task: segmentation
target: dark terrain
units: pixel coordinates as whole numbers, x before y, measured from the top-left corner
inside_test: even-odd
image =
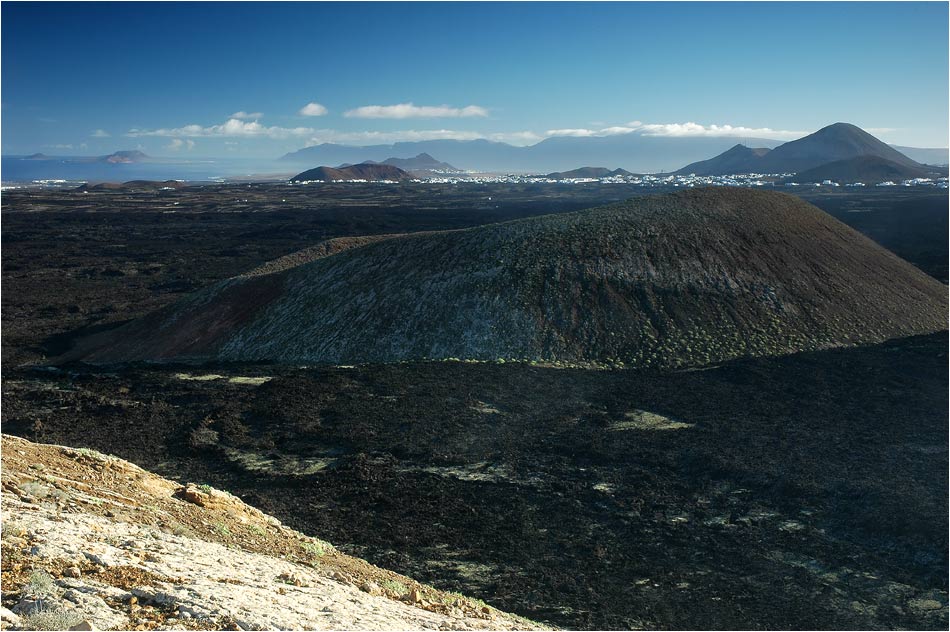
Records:
[[[334,181],[367,180],[373,181],[386,180],[396,181],[411,180],[413,176],[400,168],[389,164],[362,163],[338,168],[323,166],[307,170],[298,174],[291,179],[294,182],[317,181],[329,182]]]
[[[143,315],[202,286],[332,237],[458,228],[545,213],[571,211],[656,190],[619,186],[470,185],[452,186],[217,186],[148,193],[5,192],[3,198],[3,431],[40,441],[90,447],[116,454],[169,477],[222,487],[294,526],[377,563],[447,589],[462,590],[507,610],[564,627],[947,629],[947,334],[941,333],[855,348],[732,362],[702,370],[672,372],[541,368],[518,364],[440,362],[309,368],[249,365],[28,368],[64,351],[80,335]],[[947,276],[947,194],[930,190],[811,191],[803,196],[943,282]]]
[[[81,361],[98,364],[144,361],[271,361],[286,364],[355,364],[442,359],[522,361],[585,367],[675,368],[698,367],[727,360],[858,345],[945,330],[948,294],[944,285],[823,211],[790,194],[733,187],[706,187],[648,196],[574,212],[540,216],[460,230],[416,232],[374,240],[343,238],[323,242],[323,257],[309,249],[281,259],[300,263],[233,276],[113,331],[82,338],[66,355],[52,362]]]

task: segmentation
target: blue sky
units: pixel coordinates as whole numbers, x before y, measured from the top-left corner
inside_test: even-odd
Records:
[[[95,154],[139,147],[151,155],[272,157],[322,141],[365,144],[429,138],[486,138],[528,145],[553,134],[721,134],[725,126],[748,128],[741,135],[791,139],[837,121],[853,122],[891,143],[931,147],[948,145],[948,3],[381,3],[4,3],[2,12],[2,153]]]

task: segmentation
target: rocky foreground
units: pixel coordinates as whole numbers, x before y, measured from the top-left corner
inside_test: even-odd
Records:
[[[443,592],[338,552],[331,545],[288,528],[231,495],[205,486],[183,486],[149,473],[125,461],[89,450],[37,444],[16,437],[2,436],[2,629],[142,629],[246,630],[279,629],[430,629],[434,630],[537,629],[537,625],[458,594]]]

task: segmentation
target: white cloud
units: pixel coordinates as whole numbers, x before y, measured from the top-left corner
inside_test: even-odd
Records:
[[[321,116],[325,115],[329,112],[326,107],[316,102],[310,102],[298,111],[301,116]]]
[[[107,138],[111,136],[108,132],[102,129],[96,129],[91,135],[91,137],[98,138]]]
[[[685,123],[661,124],[643,124],[637,129],[643,134],[649,136],[672,136],[676,137],[689,136],[707,136],[711,137],[732,136],[753,136],[761,138],[780,139],[795,139],[806,135],[810,132],[799,131],[779,130],[768,128],[752,128],[743,126],[721,125],[703,125],[692,122]]]
[[[743,126],[721,125],[703,125],[692,122],[665,124],[645,124],[640,121],[633,121],[625,125],[606,127],[598,129],[574,128],[547,130],[545,136],[601,137],[638,132],[645,136],[693,137],[700,136],[712,137],[733,136],[752,136],[773,139],[793,139],[805,136],[808,132],[799,131],[779,130],[768,128],[752,128]]]
[[[315,130],[308,144],[313,145],[329,142],[334,143],[358,143],[362,144],[451,139],[458,140],[472,140],[484,138],[484,134],[477,132],[442,129],[432,130],[404,130],[383,132],[379,131],[368,131],[346,132],[329,129]]]
[[[437,106],[417,106],[412,103],[399,104],[386,106],[376,105],[364,106],[344,112],[344,116],[350,118],[391,119],[424,118],[450,118],[473,117],[485,117],[489,115],[487,109],[474,105],[458,108],[445,105]]]
[[[517,145],[524,145],[542,140],[543,136],[530,131],[522,131],[487,134],[475,131],[443,129],[423,130],[371,131],[361,131],[347,132],[329,129],[315,130],[314,135],[309,139],[308,146],[324,143],[349,143],[361,145],[369,144],[437,140],[455,140],[466,141],[484,139],[511,143]]]
[[[506,132],[490,134],[487,138],[491,140],[510,143],[510,144],[521,145],[538,142],[545,137],[532,131],[517,131],[515,132]]]
[[[183,148],[187,150],[192,150],[195,146],[195,141],[189,139],[183,140],[179,138],[174,138],[165,148],[171,151],[178,151]]]
[[[232,114],[229,118],[243,120],[253,120],[258,119],[263,117],[263,114],[259,112],[251,112],[239,111]]]
[[[264,137],[274,139],[284,139],[294,137],[303,137],[313,134],[315,130],[307,127],[287,128],[276,126],[265,127],[256,121],[249,122],[231,118],[221,125],[204,126],[193,124],[177,128],[164,128],[152,130],[134,128],[128,131],[125,135],[129,137],[144,137],[148,136],[167,137]]]
[[[562,129],[554,129],[545,131],[545,136],[563,136],[582,137],[586,137],[598,135],[595,130],[583,128],[566,128]]]

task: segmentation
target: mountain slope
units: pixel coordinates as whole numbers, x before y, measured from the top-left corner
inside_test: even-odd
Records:
[[[126,461],[90,450],[34,443],[3,434],[3,572],[4,602],[13,604],[14,613],[4,610],[4,630],[10,619],[19,618],[19,629],[253,629],[346,629],[375,630],[410,629],[530,629],[541,627],[456,594],[446,593],[338,552],[332,545],[293,530],[229,494],[204,486],[180,485],[150,473]],[[83,620],[91,626],[71,628]]]
[[[835,123],[803,138],[780,145],[763,157],[756,165],[759,170],[770,173],[780,173],[799,172],[814,168],[827,163],[863,156],[875,156],[909,168],[921,168],[920,164],[912,160],[858,127],[845,123]]]
[[[767,148],[750,148],[741,144],[737,144],[725,152],[713,158],[692,163],[674,173],[679,174],[694,174],[699,176],[724,175],[754,172],[756,163],[771,150]]]
[[[412,175],[397,167],[383,164],[362,163],[341,168],[319,167],[305,171],[293,177],[291,181],[295,182],[312,181],[330,181],[369,180],[373,181],[384,180],[412,180]]]
[[[581,363],[618,362],[640,366],[697,366],[736,357],[765,355],[872,342],[946,328],[947,288],[815,207],[786,194],[726,188],[694,190],[644,198],[574,213],[538,217],[456,231],[407,235],[358,246],[270,274],[233,278],[208,287],[175,304],[115,330],[86,339],[59,361],[78,360],[101,363],[146,360],[257,360],[336,363],[385,362],[424,358],[516,359]]]
[[[913,167],[901,164],[875,156],[860,156],[832,162],[797,173],[792,179],[802,183],[820,182],[830,180],[841,183],[846,182],[854,182],[875,183],[891,180],[899,181],[905,179],[924,177],[931,177],[933,170],[921,167]]]

